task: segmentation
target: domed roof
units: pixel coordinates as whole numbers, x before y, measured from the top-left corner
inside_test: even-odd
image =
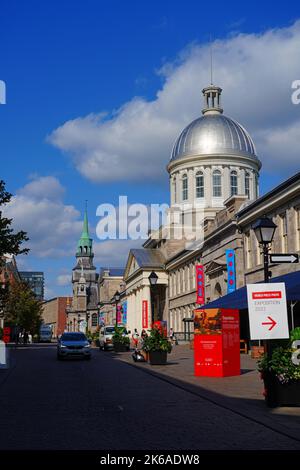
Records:
[[[258,161],[254,144],[248,132],[237,122],[230,118],[223,115],[223,111],[220,107],[220,95],[222,90],[218,87],[210,86],[203,90],[206,106],[202,111],[204,115],[191,122],[182,132],[176,141],[172,150],[171,161],[177,160],[186,156],[207,155],[233,155],[249,157]]]
[[[220,114],[205,115],[195,120],[184,129],[176,141],[172,153],[171,160],[176,160],[185,156],[199,155],[224,154],[231,154],[251,157],[257,159],[255,147],[253,142],[247,131],[238,123],[232,119]]]

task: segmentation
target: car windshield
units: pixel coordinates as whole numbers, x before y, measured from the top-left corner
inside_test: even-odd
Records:
[[[66,333],[61,336],[61,341],[83,341],[87,339],[83,333]]]
[[[114,327],[107,327],[105,330],[105,334],[114,334]]]

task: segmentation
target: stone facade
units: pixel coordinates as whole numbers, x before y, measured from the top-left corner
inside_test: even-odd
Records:
[[[121,293],[125,288],[123,277],[124,269],[118,268],[101,268],[100,271],[98,283],[99,293],[99,312],[101,320],[107,325],[114,325],[116,318],[116,307],[115,303],[113,299],[114,295],[117,291]]]

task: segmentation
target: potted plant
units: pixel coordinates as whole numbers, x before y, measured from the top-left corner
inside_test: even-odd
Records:
[[[166,336],[162,328],[158,326],[154,326],[150,331],[150,334],[144,338],[143,344],[143,348],[149,355],[149,360],[151,365],[162,365],[166,364],[167,360],[167,354],[171,352],[172,348],[172,344]]]
[[[127,334],[125,327],[115,327],[115,331],[113,337],[112,335],[112,340],[115,352],[121,352],[128,351],[130,347],[130,340]]]
[[[269,355],[264,355],[258,362],[258,369],[261,373],[261,377],[264,382],[264,393],[266,404],[270,407],[300,405],[300,364],[292,358],[300,357],[300,349],[298,354],[293,341],[300,340],[300,328],[297,328],[291,332],[289,341],[284,345],[275,347]]]

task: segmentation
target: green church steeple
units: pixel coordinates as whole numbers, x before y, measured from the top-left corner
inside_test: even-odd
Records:
[[[83,228],[82,233],[77,245],[77,255],[80,256],[91,256],[92,254],[92,239],[90,238],[89,231],[88,222],[87,207],[87,203],[86,203],[84,215]]]

